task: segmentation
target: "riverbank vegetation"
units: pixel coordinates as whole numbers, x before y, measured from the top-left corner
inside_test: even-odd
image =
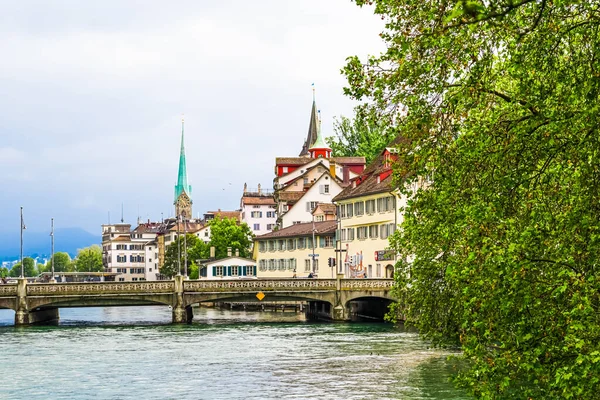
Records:
[[[397,264],[396,289],[405,318],[436,344],[460,343],[467,366],[455,380],[481,398],[560,398],[593,399],[600,390],[600,137],[599,133],[600,55],[600,5],[597,1],[549,0],[452,1],[438,0],[355,0],[358,5],[372,4],[387,25],[381,36],[388,48],[384,54],[364,60],[352,56],[343,70],[348,80],[347,94],[372,110],[368,115],[387,117],[389,131],[403,136],[395,176],[399,188],[410,198],[403,223],[390,242],[404,258]],[[420,178],[428,181],[425,189],[409,190]]]

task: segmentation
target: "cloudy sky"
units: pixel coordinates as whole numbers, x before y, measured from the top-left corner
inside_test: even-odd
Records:
[[[367,8],[361,9],[349,0],[230,0],[210,1],[184,0],[170,2],[142,0],[106,0],[95,2],[74,0],[3,2],[0,14],[0,186],[0,229],[6,232],[19,230],[19,206],[24,206],[27,228],[38,231],[47,230],[53,216],[57,227],[80,227],[93,233],[100,233],[100,224],[120,219],[122,202],[126,222],[135,223],[137,216],[155,221],[173,214],[173,188],[177,175],[182,113],[185,117],[188,176],[193,187],[194,215],[211,209],[237,209],[244,184],[272,188],[274,160],[277,156],[297,156],[307,132],[314,81],[325,135],[332,135],[333,116],[351,115],[354,103],[341,94],[346,79],[339,73],[347,56],[376,54],[383,49],[378,35],[383,22]]]

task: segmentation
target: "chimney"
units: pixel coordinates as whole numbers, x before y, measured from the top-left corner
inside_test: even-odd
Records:
[[[235,251],[235,256],[238,257],[239,257],[239,249],[236,248]]]
[[[336,177],[336,164],[332,161],[330,161],[330,171],[329,171],[331,175],[335,180]]]
[[[258,187],[258,193],[260,196],[261,192],[261,185],[259,182]]]
[[[210,258],[213,259],[215,258],[215,248],[216,247],[212,246],[210,248]]]
[[[348,184],[349,182],[349,176],[350,176],[349,172],[349,167],[345,165],[343,167],[343,182],[344,184]]]
[[[227,256],[230,257],[232,256],[232,249],[231,247],[227,247]]]
[[[243,192],[244,194],[247,193],[247,183],[244,183],[244,191]]]

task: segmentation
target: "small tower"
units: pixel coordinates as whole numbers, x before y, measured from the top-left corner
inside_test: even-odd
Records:
[[[300,154],[299,155],[300,157],[305,156],[309,156],[309,150],[315,142],[317,138],[318,123],[317,119],[318,115],[315,98],[315,93],[314,82],[313,84],[313,100],[311,110],[311,114],[309,123],[309,127],[307,137],[304,143]]]
[[[309,148],[310,158],[330,158],[331,156],[332,150],[325,142],[322,136],[321,131],[321,127],[320,110],[319,112],[319,116],[317,128],[317,136],[315,141],[313,145]]]
[[[175,207],[175,216],[178,218],[188,219],[192,218],[192,200],[191,195],[192,189],[191,185],[188,185],[184,141],[184,121],[182,117],[182,123],[181,144],[179,164],[177,183],[175,187],[174,203]]]

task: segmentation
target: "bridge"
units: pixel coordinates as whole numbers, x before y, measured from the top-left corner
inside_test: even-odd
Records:
[[[18,283],[0,285],[0,308],[15,310],[15,325],[25,325],[59,320],[59,308],[78,307],[165,305],[172,306],[172,323],[189,323],[193,318],[192,305],[205,302],[251,302],[265,299],[271,301],[307,301],[307,314],[317,315],[338,321],[349,320],[352,312],[352,304],[366,304],[370,301],[386,307],[395,300],[391,294],[394,279],[345,279],[339,274],[337,279],[259,279],[188,280],[181,276],[177,276],[171,281],[61,283],[27,283],[27,279],[19,279]]]

